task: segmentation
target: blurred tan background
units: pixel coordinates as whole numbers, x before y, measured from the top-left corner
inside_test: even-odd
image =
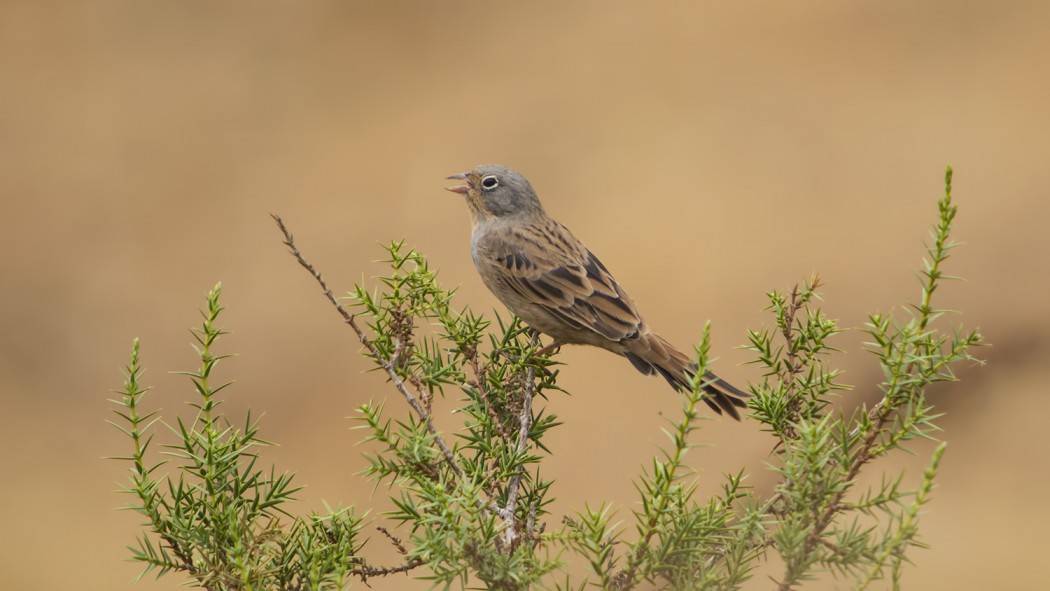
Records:
[[[135,515],[115,512],[124,466],[101,457],[126,453],[127,442],[105,422],[133,337],[141,337],[152,406],[188,415],[189,383],[166,372],[195,367],[188,331],[214,282],[224,283],[223,351],[239,353],[220,370],[238,383],[228,391],[228,413],[265,412],[262,435],[281,444],[263,456],[307,485],[295,510],[321,509],[323,500],[384,511],[383,495],[353,473],[365,466],[346,417],[366,399],[390,395],[310,278],[286,254],[268,213],[284,215],[305,252],[339,292],[381,271],[379,243],[403,237],[426,253],[463,304],[485,312],[497,307],[469,263],[467,210],[459,197],[443,191],[445,176],[484,162],[505,163],[527,174],[552,212],[599,254],[666,337],[686,348],[711,319],[719,373],[741,384],[759,378],[743,350],[747,329],[768,325],[764,294],[819,272],[827,279],[825,311],[846,326],[861,326],[868,312],[896,309],[919,294],[915,274],[949,162],[956,169],[957,249],[948,271],[966,278],[938,292],[940,304],[965,312],[948,321],[981,328],[994,347],[979,351],[989,364],[960,370],[965,383],[933,393],[950,444],[922,532],[930,550],[916,550],[904,583],[911,589],[1042,588],[1048,576],[1047,352],[1047,158],[1050,153],[1050,3],[1013,1],[841,2],[560,3],[258,2],[254,3],[7,1],[0,3],[0,191],[3,206],[0,452],[6,476],[0,491],[0,586],[10,589],[175,589],[181,578],[129,584],[140,568],[124,560],[139,526]],[[587,502],[613,501],[625,518],[636,498],[630,480],[663,440],[659,427],[678,402],[665,385],[603,351],[567,349],[562,384],[575,395],[548,403],[567,424],[548,439],[556,454],[545,474],[557,480],[553,522]],[[773,482],[761,472],[771,445],[753,424],[710,421],[691,460],[706,491],[719,485],[722,473],[746,465],[760,491]],[[839,338],[847,382],[869,384],[879,376],[857,330]],[[917,458],[872,466],[872,477],[908,468],[913,483],[932,446],[916,444]],[[427,588],[403,578],[371,581],[375,589]],[[378,562],[394,559],[380,538],[369,550]],[[771,564],[748,588],[770,589]],[[864,387],[842,401],[852,408],[872,392]]]

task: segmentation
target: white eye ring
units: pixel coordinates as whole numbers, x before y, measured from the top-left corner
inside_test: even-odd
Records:
[[[494,189],[499,186],[499,181],[496,175],[488,175],[483,177],[481,181],[481,185],[484,190],[490,190]]]

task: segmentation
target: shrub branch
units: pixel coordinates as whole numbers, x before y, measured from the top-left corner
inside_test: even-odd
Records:
[[[435,428],[429,412],[406,387],[404,381],[398,376],[393,362],[381,354],[357,324],[354,318],[334,295],[321,274],[305,258],[295,244],[293,236],[279,216],[271,214],[284,236],[284,243],[298,262],[319,283],[324,295],[354,332],[371,357],[385,370],[397,390],[425,424],[427,429],[449,464],[459,477],[465,478],[466,474],[453,453]]]

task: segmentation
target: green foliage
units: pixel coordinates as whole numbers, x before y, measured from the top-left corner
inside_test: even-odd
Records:
[[[197,389],[194,420],[167,428],[177,442],[167,449],[176,474],[163,477],[148,455],[159,417],[141,409],[144,395],[136,340],[117,407],[117,425],[130,439],[129,507],[144,516],[147,532],[131,550],[148,572],[184,571],[194,584],[209,589],[315,589],[348,587],[353,580],[409,571],[438,585],[513,590],[539,586],[563,589],[738,589],[773,552],[784,566],[776,586],[793,590],[823,571],[850,579],[859,590],[882,580],[898,589],[910,548],[921,547],[917,520],[929,499],[946,444],[937,446],[919,483],[910,489],[905,473],[884,478],[878,487],[861,489],[857,477],[875,459],[906,450],[910,441],[935,437],[937,415],[924,396],[931,383],[956,380],[953,370],[981,340],[976,331],[945,334],[933,327],[944,312],[932,304],[953,244],[949,236],[957,208],[951,202],[950,168],[920,280],[921,298],[901,315],[872,314],[865,330],[883,376],[876,404],[853,408],[832,362],[837,325],[819,310],[819,276],[786,293],[769,293],[772,327],[749,332],[749,345],[763,378],[752,386],[751,415],[771,436],[770,468],[780,481],[768,497],[744,486],[744,472],[726,476],[719,493],[703,499],[684,459],[696,443],[705,394],[699,376],[682,399],[681,413],[664,430],[669,440],[637,478],[638,505],[624,517],[607,501],[558,519],[549,514],[554,483],[542,477],[540,467],[550,452],[543,437],[560,422],[533,402],[559,390],[553,353],[518,318],[489,320],[452,306],[453,293],[440,287],[424,256],[396,242],[386,247],[388,273],[374,290],[357,286],[346,309],[296,247],[285,225],[277,219],[291,252],[312,275],[363,345],[363,353],[407,404],[407,413],[374,401],[357,408],[356,426],[374,446],[362,476],[388,485],[395,509],[384,517],[402,528],[405,541],[377,527],[402,556],[402,564],[383,568],[369,565],[363,554],[365,521],[348,508],[297,518],[287,509],[295,491],[291,476],[256,468],[258,448],[266,445],[250,417],[238,429],[221,414],[211,375],[223,357],[215,353],[220,288],[210,292],[203,327],[194,333],[202,367],[186,374]],[[435,405],[452,405],[460,422],[449,432],[440,431],[431,417]],[[695,356],[702,377],[708,366],[709,328],[705,330]],[[564,569],[577,561],[590,569]]]
[[[921,303],[911,306],[905,319],[883,314],[871,314],[866,331],[874,340],[868,345],[882,368],[881,400],[869,409],[864,405],[846,415],[828,412],[832,393],[846,389],[835,381],[839,374],[825,361],[832,350],[826,342],[838,329],[816,309],[811,308],[819,278],[786,296],[773,292],[769,297],[782,343],[775,345],[772,331],[750,332],[751,347],[765,371],[765,380],[754,388],[753,415],[777,437],[778,460],[771,467],[783,478],[775,495],[764,503],[768,514],[777,518],[768,527],[770,546],[780,554],[786,566],[779,589],[790,589],[811,576],[818,568],[854,578],[862,590],[891,571],[893,588],[897,588],[907,548],[919,545],[915,524],[921,505],[927,501],[945,444],[938,446],[918,490],[902,489],[903,476],[883,482],[877,490],[860,491],[858,502],[848,499],[862,468],[876,458],[904,449],[904,443],[917,438],[933,439],[938,416],[925,398],[926,387],[935,382],[956,380],[951,367],[961,361],[975,361],[968,351],[982,341],[977,331],[945,335],[931,325],[944,311],[933,308],[931,297],[944,277],[941,268],[954,244],[949,235],[957,209],[951,199],[951,168],[946,173],[946,194],[938,203],[939,216],[921,275]]]
[[[131,551],[133,559],[145,565],[144,573],[156,570],[158,577],[170,571],[184,571],[200,586],[209,589],[327,589],[343,587],[349,575],[366,568],[358,557],[361,519],[343,508],[304,518],[281,519],[295,491],[291,475],[256,469],[256,449],[268,444],[258,437],[258,422],[247,418],[243,427],[235,427],[217,410],[221,403],[216,395],[230,384],[212,385],[213,372],[226,356],[215,354],[214,345],[223,332],[216,323],[223,308],[218,304],[222,286],[218,285],[208,294],[203,326],[192,333],[201,365],[196,371],[182,372],[193,384],[198,398],[189,404],[197,412],[190,423],[178,418],[174,426],[164,424],[179,442],[165,446],[177,473],[174,477],[158,474],[166,462],[152,463],[146,458],[160,420],[155,411],[144,412],[141,405],[148,390],[142,386],[138,340],[134,342],[120,400],[114,400],[120,421],[112,423],[132,440],[132,455],[115,459],[130,461],[130,483],[121,490],[136,499],[125,508],[141,514],[150,533],[142,535]]]
[[[541,548],[537,521],[545,516],[551,482],[541,479],[538,469],[543,435],[558,423],[555,416],[532,411],[532,397],[557,389],[553,362],[539,351],[538,340],[516,319],[500,328],[499,336],[488,334],[489,350],[479,351],[489,323],[464,310],[456,313],[449,308],[451,293],[440,289],[424,258],[415,251],[404,252],[401,242],[388,246],[390,275],[379,280],[387,289],[374,295],[360,286],[355,290],[354,305],[363,311],[373,335],[369,351],[377,369],[389,365],[404,396],[422,401],[417,413],[399,421],[385,418],[383,406],[369,403],[358,408],[366,439],[381,443],[381,453],[367,456],[370,464],[364,475],[380,481],[388,478],[397,484],[396,510],[388,517],[411,528],[409,558],[424,562],[432,573],[426,576],[443,585],[475,577],[493,589],[524,589],[561,564]],[[429,422],[432,396],[451,384],[459,387],[463,430],[448,447]],[[420,337],[416,322],[436,326],[439,335]]]

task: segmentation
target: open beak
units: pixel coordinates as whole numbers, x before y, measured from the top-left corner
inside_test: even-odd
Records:
[[[462,194],[466,194],[470,190],[469,184],[461,184],[453,186],[449,187],[446,187],[446,190]],[[465,172],[448,176],[447,178],[453,180],[467,180],[469,173]]]

